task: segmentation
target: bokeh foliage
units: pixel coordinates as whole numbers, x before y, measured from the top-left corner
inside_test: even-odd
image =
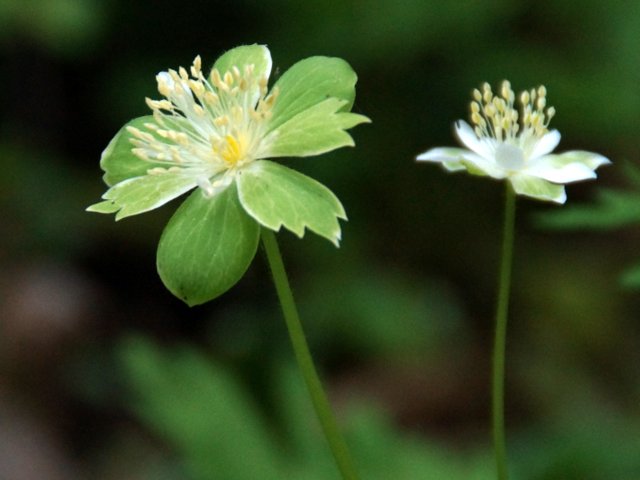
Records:
[[[432,146],[452,144],[451,122],[466,117],[470,90],[486,80],[494,84],[507,77],[516,90],[546,84],[549,102],[558,112],[552,123],[564,135],[558,150],[583,149],[602,153],[615,162],[596,181],[569,186],[566,208],[520,200],[508,355],[507,410],[514,478],[532,480],[636,479],[639,465],[640,332],[638,291],[622,291],[617,278],[638,259],[637,135],[640,107],[640,3],[623,1],[404,1],[200,1],[177,3],[168,1],[0,0],[0,64],[2,83],[0,129],[0,233],[0,415],[4,418],[29,418],[51,443],[31,456],[58,454],[56,468],[37,463],[38,478],[256,479],[252,468],[261,468],[260,478],[337,478],[308,408],[265,266],[256,261],[240,284],[212,304],[188,310],[164,290],[154,269],[154,249],[172,208],[116,223],[82,212],[102,191],[98,163],[101,151],[125,121],[147,113],[144,96],[156,97],[154,76],[159,70],[188,64],[199,53],[207,66],[225,50],[243,43],[266,43],[275,57],[274,79],[302,57],[320,54],[345,58],[359,75],[354,111],[374,120],[353,133],[357,147],[332,153],[320,161],[284,161],[329,186],[344,203],[348,217],[339,251],[316,237],[280,236],[305,326],[365,478],[490,478],[491,462],[487,422],[489,354],[500,224],[502,185],[414,163],[415,155]],[[625,226],[597,232],[541,228],[535,217],[567,225]],[[15,478],[6,451],[0,446],[0,477]],[[208,443],[207,430],[220,429]]]

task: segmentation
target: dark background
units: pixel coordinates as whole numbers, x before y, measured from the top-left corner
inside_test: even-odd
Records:
[[[639,291],[621,287],[618,275],[640,257],[638,227],[606,232],[550,231],[536,227],[535,219],[575,205],[594,203],[600,188],[627,188],[622,162],[636,163],[640,97],[640,1],[500,1],[246,1],[0,0],[0,479],[338,479],[306,401],[261,251],[243,280],[228,293],[204,306],[188,309],[164,289],[155,271],[155,250],[162,228],[179,202],[115,224],[112,217],[83,212],[103,194],[99,155],[122,123],[148,112],[143,97],[158,97],[154,76],[161,70],[189,65],[197,53],[208,68],[223,51],[241,44],[267,43],[274,59],[274,78],[303,57],[321,54],[345,58],[359,75],[355,110],[374,121],[351,131],[358,147],[285,163],[327,184],[343,202],[349,216],[340,250],[310,234],[301,240],[283,232],[279,237],[312,348],[365,479],[492,479],[489,423],[490,348],[501,228],[502,184],[414,162],[415,155],[433,146],[454,145],[451,123],[467,116],[471,88],[508,78],[516,91],[545,83],[549,102],[558,112],[552,123],[563,135],[559,150],[583,149],[606,154],[615,164],[599,171],[599,180],[569,186],[566,208],[519,198],[508,352],[507,403],[508,438],[514,478],[537,480],[640,479],[640,358]]]

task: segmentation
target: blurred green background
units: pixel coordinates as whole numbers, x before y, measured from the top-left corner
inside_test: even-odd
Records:
[[[447,173],[435,166],[414,163],[415,155],[433,146],[452,145],[451,123],[466,116],[471,88],[509,78],[516,91],[544,83],[557,113],[552,125],[564,134],[559,150],[582,149],[599,152],[614,160],[597,181],[569,186],[567,208],[520,199],[508,348],[507,425],[514,480],[636,480],[640,478],[640,289],[624,288],[619,275],[640,258],[640,196],[627,177],[640,160],[637,145],[640,103],[640,1],[558,1],[312,0],[234,1],[0,0],[0,479],[201,480],[338,479],[303,390],[265,262],[260,252],[245,278],[226,295],[202,307],[188,309],[164,289],[155,271],[155,249],[161,230],[178,203],[116,224],[112,218],[83,212],[104,190],[98,163],[102,149],[125,121],[147,113],[144,96],[156,97],[154,74],[169,67],[188,66],[197,53],[208,67],[225,50],[244,43],[266,43],[272,51],[275,77],[303,57],[319,54],[344,57],[360,75],[354,110],[374,120],[352,131],[358,148],[286,163],[327,184],[342,199],[349,216],[339,251],[320,238],[279,236],[309,339],[364,479],[492,479],[489,425],[490,354],[503,190],[498,182]],[[546,229],[534,219],[557,219],[575,206],[597,205],[602,189],[631,192],[617,210],[627,221],[610,224],[607,231]],[[583,207],[581,218],[591,219],[592,207]]]

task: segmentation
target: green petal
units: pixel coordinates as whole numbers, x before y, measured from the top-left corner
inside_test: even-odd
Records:
[[[145,175],[149,169],[157,167],[164,167],[162,163],[143,160],[134,155],[131,151],[134,147],[130,142],[132,135],[125,129],[130,126],[144,131],[148,131],[144,126],[145,123],[154,123],[153,116],[143,116],[130,121],[122,127],[108,145],[102,154],[100,162],[100,166],[105,173],[103,179],[108,186],[112,186],[124,180],[134,177]]]
[[[340,201],[328,188],[316,181],[296,171],[269,161],[259,161],[251,164],[240,172],[237,178],[238,189],[240,201],[247,212],[261,225],[276,231],[282,226],[295,233],[298,237],[302,237],[306,228],[338,245],[341,235],[338,219],[346,219],[346,215]]]
[[[275,84],[273,89],[278,88],[279,94],[272,109],[273,115],[269,127],[269,131],[276,129],[282,124],[301,112],[329,98],[337,98],[345,101],[341,106],[342,111],[349,111],[355,99],[355,85],[358,77],[346,61],[338,58],[316,56],[299,61],[284,73]]]
[[[566,200],[566,193],[563,185],[555,184],[539,178],[526,176],[521,175],[521,176],[508,177],[516,193],[522,195],[528,196],[539,200],[550,201],[557,203],[564,203]]]
[[[558,167],[564,166],[575,163],[584,165],[593,171],[601,165],[611,164],[611,161],[602,155],[596,153],[585,151],[575,150],[577,151],[570,151],[559,154],[551,154],[544,157],[552,159],[552,164]]]
[[[255,76],[264,76],[269,77],[271,70],[272,62],[270,53],[267,47],[263,45],[254,44],[236,47],[226,52],[217,59],[213,67],[219,71],[222,75],[226,72],[231,70],[235,66],[239,68],[253,63]]]
[[[263,142],[266,147],[262,157],[272,157],[309,156],[321,154],[345,146],[354,146],[354,141],[345,130],[365,122],[369,122],[368,118],[357,114],[341,112],[346,101],[335,98],[329,98],[301,112],[269,134]]]
[[[268,79],[271,71],[272,63],[270,52],[266,46],[254,44],[236,47],[226,52],[216,60],[213,68],[218,70],[223,77],[224,73],[231,70],[234,66],[238,68],[244,74],[244,67],[248,65],[254,65],[254,76],[257,78],[264,77]],[[256,103],[260,95],[259,89],[257,86],[252,93],[253,101]]]
[[[170,173],[147,175],[125,180],[110,188],[102,197],[109,202],[101,202],[90,207],[91,211],[96,211],[100,213],[113,213],[117,211],[116,220],[146,212],[159,207],[195,187],[197,183],[193,177]],[[112,204],[110,208],[106,203]]]
[[[233,184],[212,198],[208,198],[198,189],[180,206],[168,223],[160,240],[157,253],[157,266],[159,274],[166,287],[175,295],[191,306],[197,305],[213,299],[226,291],[239,281],[246,271],[255,255],[259,237],[259,226],[244,210],[238,200],[236,188]]]
[[[121,207],[110,200],[105,200],[92,205],[87,208],[86,211],[98,213],[103,213],[107,214],[116,213]]]

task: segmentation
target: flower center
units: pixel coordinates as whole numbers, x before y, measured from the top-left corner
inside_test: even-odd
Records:
[[[278,93],[277,87],[268,92],[268,72],[257,72],[254,64],[234,66],[223,72],[214,68],[207,78],[203,73],[199,55],[189,70],[182,68],[159,73],[157,77],[158,89],[164,100],[146,100],[153,113],[153,121],[144,124],[144,130],[128,126],[128,130],[132,135],[133,153],[142,159],[167,166],[152,169],[155,173],[166,172],[188,172],[198,177],[199,185],[207,192],[214,192],[222,174],[225,182],[233,178],[237,169],[249,162],[261,158],[265,133]]]
[[[214,153],[218,154],[228,165],[230,167],[234,167],[244,159],[247,153],[247,142],[244,135],[235,136],[230,134],[225,136],[221,143],[221,147],[213,146]]]
[[[476,88],[473,92],[473,100],[470,105],[471,109],[471,120],[474,126],[474,130],[478,138],[492,138],[500,142],[517,139],[522,143],[531,137],[540,138],[548,132],[548,125],[555,112],[553,107],[546,108],[546,89],[543,85],[535,89],[521,92],[519,96],[520,111],[514,106],[515,100],[515,95],[509,82],[505,80],[502,84],[499,95],[494,93],[488,83],[484,83],[481,91]],[[511,154],[503,154],[510,159],[516,158]]]
[[[520,170],[524,165],[525,161],[523,151],[520,147],[505,143],[500,143],[496,149],[495,153],[495,157],[497,164],[506,170]]]

